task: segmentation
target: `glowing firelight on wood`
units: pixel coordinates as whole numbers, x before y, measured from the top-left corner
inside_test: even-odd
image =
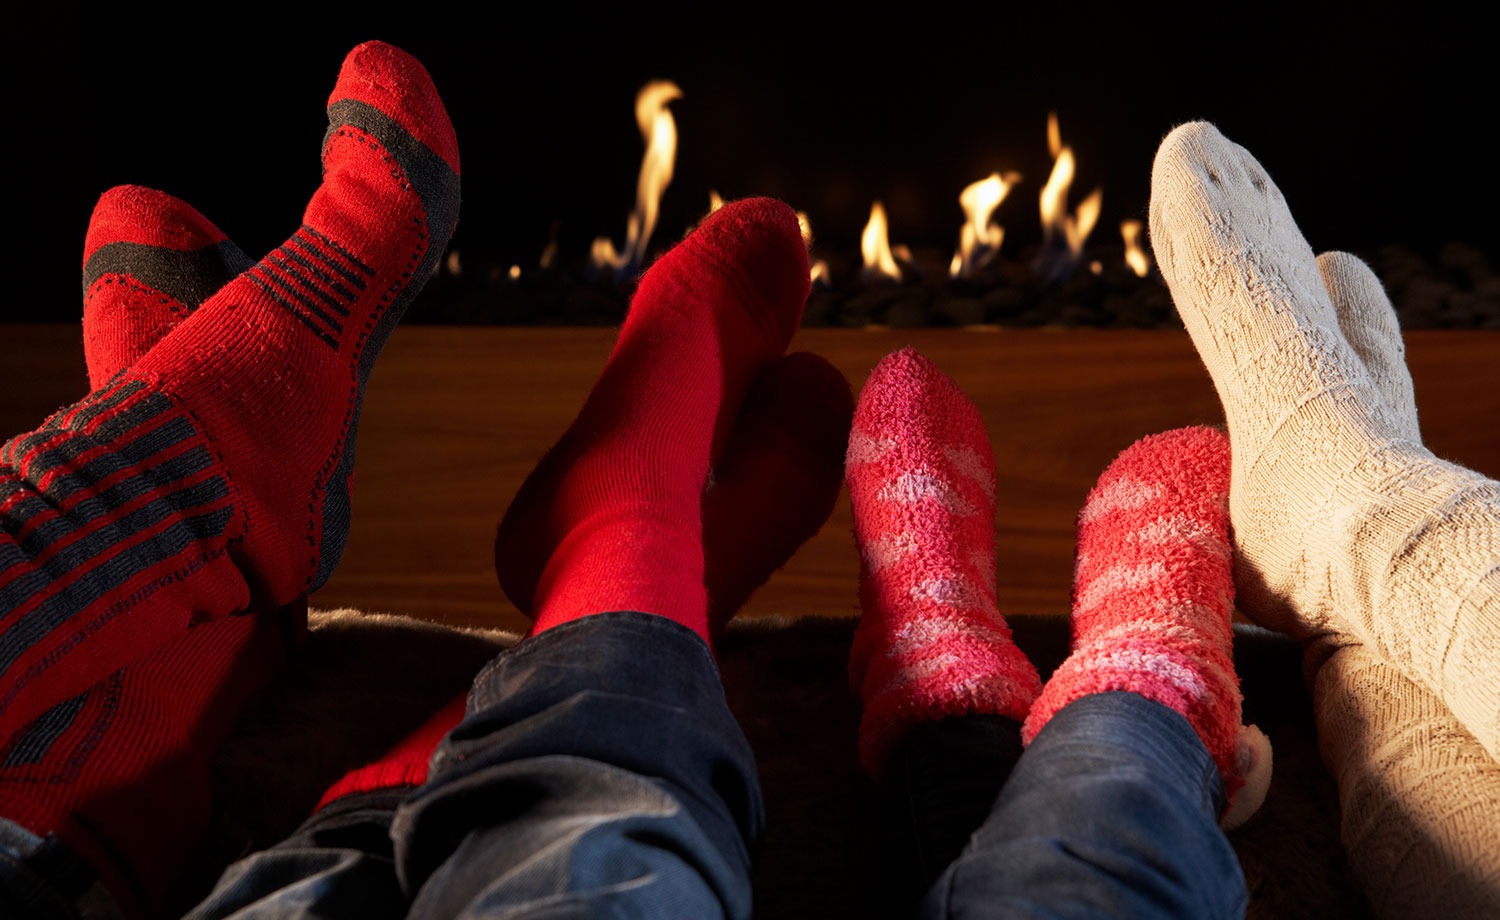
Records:
[[[1019,173],[1011,172],[1003,176],[997,172],[966,187],[961,194],[959,200],[968,220],[961,229],[960,244],[950,264],[950,276],[968,278],[993,260],[1003,240],[1004,228],[990,220],[994,211],[1021,177]]]
[[[622,251],[617,251],[609,237],[596,238],[591,248],[591,263],[598,268],[611,268],[622,275],[633,272],[643,263],[649,241],[656,224],[660,198],[672,179],[677,139],[676,123],[666,105],[682,96],[681,90],[671,81],[657,80],[647,83],[639,92],[636,99],[636,119],[646,147],[638,180],[636,205],[628,220],[625,244]]]
[[[861,238],[863,265],[861,279],[867,281],[886,279],[900,282],[902,275],[893,256],[889,242],[886,216],[882,203],[877,199],[873,204],[870,216]]]
[[[1066,244],[1067,250],[1075,260],[1081,255],[1084,244],[1098,219],[1102,204],[1102,188],[1096,188],[1078,207],[1074,215],[1069,215],[1067,209],[1067,196],[1076,171],[1072,149],[1062,144],[1055,112],[1049,113],[1048,130],[1049,147],[1055,159],[1051,174],[1040,196],[1040,208],[1045,240],[1050,242],[1060,237]]]
[[[1150,269],[1150,260],[1144,251],[1141,242],[1142,221],[1136,220],[1126,220],[1121,223],[1121,231],[1125,247],[1125,259],[1128,265],[1138,277],[1146,277]]]
[[[811,260],[809,271],[811,281],[816,284],[820,282],[826,286],[831,283],[828,267],[824,260]],[[806,212],[798,211],[796,215],[804,244],[810,251],[813,241],[813,235]]]

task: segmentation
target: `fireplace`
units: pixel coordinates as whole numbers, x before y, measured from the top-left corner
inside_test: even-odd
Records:
[[[1153,268],[1144,230],[1152,153],[1159,138],[1180,120],[1208,117],[1251,148],[1277,179],[1313,246],[1362,254],[1385,280],[1408,328],[1500,326],[1494,212],[1500,186],[1483,139],[1490,88],[1478,32],[1435,11],[1379,13],[1171,10],[1143,16],[1121,6],[991,14],[919,4],[899,15],[759,10],[731,30],[678,10],[578,14],[542,8],[507,26],[436,10],[414,22],[409,7],[374,8],[361,22],[312,11],[292,31],[202,22],[170,12],[64,11],[19,52],[43,92],[21,99],[22,212],[37,216],[38,255],[26,281],[39,295],[6,305],[6,319],[75,320],[77,253],[92,200],[112,183],[148,183],[186,197],[256,255],[278,243],[317,179],[313,147],[322,117],[292,90],[327,84],[345,47],[374,34],[406,46],[429,65],[454,118],[464,157],[464,209],[452,249],[405,322],[568,325],[618,323],[638,268],[703,218],[715,200],[761,194],[783,198],[804,214],[815,277],[806,324],[828,326],[1168,326],[1177,318]],[[665,118],[676,145],[669,160],[650,146]],[[639,170],[651,158],[668,170],[645,183]],[[656,202],[636,201],[642,185],[655,184]]]

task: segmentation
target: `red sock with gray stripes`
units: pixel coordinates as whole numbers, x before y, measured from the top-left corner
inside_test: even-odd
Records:
[[[1023,727],[1022,739],[1028,744],[1060,709],[1086,695],[1111,691],[1133,692],[1169,707],[1186,717],[1219,767],[1230,802],[1222,821],[1228,827],[1241,823],[1259,807],[1270,778],[1270,745],[1255,726],[1241,726],[1241,695],[1231,653],[1234,590],[1228,509],[1230,450],[1227,437],[1217,430],[1196,426],[1141,439],[1121,453],[1101,476],[1079,515],[1072,616],[1073,651],[1048,681]]]
[[[847,381],[837,369],[816,354],[798,353],[777,360],[760,372],[745,400],[710,487],[703,497],[705,581],[710,629],[716,635],[752,593],[826,522],[836,501],[842,477],[842,457],[849,430],[852,402]],[[425,783],[433,750],[464,715],[464,696],[460,696],[375,762],[350,772],[324,794],[319,808],[346,795]]]
[[[0,814],[40,835],[54,834],[96,872],[119,906],[130,916],[151,914],[208,827],[211,811],[210,760],[246,704],[271,680],[285,656],[285,641],[305,624],[305,602],[269,615],[240,615],[202,624],[74,698],[57,705],[0,745]],[[84,349],[91,387],[97,388],[138,359],[249,262],[219,230],[184,202],[148,188],[120,187],[106,192],[95,207],[86,238],[84,270]]]
[[[364,386],[385,340],[436,264],[456,222],[459,178],[456,142],[445,111],[424,68],[398,48],[372,41],[347,55],[328,106],[322,184],[305,211],[301,228],[283,245],[214,294],[133,365],[86,398],[0,451],[0,713],[0,738],[183,634],[191,624],[243,611],[255,602],[271,606],[290,603],[328,579],[347,540],[355,436]]]
[[[1036,669],[1016,645],[997,607],[994,558],[996,487],[993,454],[980,414],[955,382],[913,349],[888,355],[873,369],[861,393],[848,446],[846,474],[853,511],[855,539],[861,556],[860,597],[862,614],[850,654],[850,682],[864,702],[859,738],[861,763],[877,779],[898,742],[917,724],[963,715],[988,714],[1023,720],[1041,686]]]

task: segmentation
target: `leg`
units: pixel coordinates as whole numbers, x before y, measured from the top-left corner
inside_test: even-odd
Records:
[[[523,486],[498,530],[497,568],[509,597],[537,618],[532,636],[481,672],[470,695],[468,716],[437,749],[429,782],[402,807],[393,830],[402,884],[414,897],[412,916],[525,916],[567,912],[746,917],[750,912],[749,863],[763,820],[753,758],[725,703],[708,642],[730,603],[764,578],[704,580],[724,568],[705,561],[705,545],[726,545],[702,533],[714,493],[743,496],[729,471],[704,499],[710,466],[719,460],[754,376],[777,359],[794,329],[807,289],[805,256],[794,214],[782,204],[763,200],[726,205],[645,274],[609,363],[578,418]],[[821,495],[810,505],[832,505]]]
[[[312,345],[310,319],[283,299],[314,300],[352,320],[393,323],[426,275],[403,274],[391,248],[420,238],[440,250],[456,206],[456,156],[446,178],[414,144],[431,141],[451,154],[451,130],[421,65],[388,45],[357,48],[345,63],[330,111],[334,128],[325,147],[325,181],[304,218],[303,234],[318,238],[335,259],[322,269],[294,269],[283,251],[212,293],[247,261],[210,223],[175,199],[143,189],[116,189],[100,201],[86,244],[85,344],[91,374],[110,376],[89,398],[4,448],[0,594],[10,601],[0,622],[1,699],[0,807],[8,823],[6,863],[23,874],[58,862],[47,854],[65,847],[89,866],[127,915],[153,911],[208,817],[207,758],[245,700],[274,670],[282,651],[281,625],[273,617],[222,617],[243,610],[253,587],[264,611],[298,596],[288,580],[304,545],[308,572],[336,558],[342,539],[344,494],[360,391],[383,334],[371,329],[340,339],[337,321],[324,330],[331,353]],[[393,214],[431,216],[436,234],[390,227]],[[314,520],[295,544],[271,533],[305,512]],[[309,404],[344,415],[341,434],[305,414]],[[331,450],[323,471],[297,464],[293,453]],[[343,376],[348,398],[343,404],[318,390]],[[271,476],[264,459],[269,444],[284,472]],[[337,282],[332,274],[365,270],[363,281]],[[328,504],[296,496],[305,487],[328,497]],[[391,285],[361,294],[378,277]],[[261,285],[282,285],[280,298]]]
[[[1332,635],[1339,644],[1362,643],[1437,696],[1491,755],[1500,759],[1500,483],[1434,457],[1417,439],[1413,403],[1387,400],[1378,381],[1404,372],[1397,351],[1389,361],[1363,361],[1370,348],[1338,309],[1311,250],[1297,228],[1282,196],[1255,158],[1204,122],[1180,126],[1164,141],[1153,168],[1151,240],[1177,306],[1223,401],[1233,447],[1231,507],[1237,554],[1237,581],[1243,610],[1261,623],[1305,637]]]
[[[1310,644],[1306,653],[1323,756],[1340,789],[1343,839],[1351,864],[1377,912],[1383,916],[1409,916],[1421,912],[1456,917],[1500,915],[1500,865],[1493,857],[1500,849],[1500,767],[1436,696],[1366,646],[1331,636]],[[1377,278],[1361,260],[1343,253],[1325,253],[1316,259],[1344,335],[1371,376],[1400,435],[1415,444],[1421,440],[1412,385],[1396,315]]]
[[[502,655],[475,680],[469,714],[436,751],[431,781],[401,807],[393,831],[402,886],[414,895],[413,917],[543,916],[571,910],[592,915],[750,917],[750,858],[764,822],[753,756],[726,704],[711,653],[701,637],[667,618],[628,612],[588,616],[545,631]]]
[[[929,916],[1005,916],[1222,917],[1242,915],[1248,899],[1238,861],[1218,825],[1241,822],[1259,805],[1269,781],[1269,751],[1258,731],[1240,727],[1240,694],[1230,655],[1232,591],[1226,491],[1229,463],[1226,439],[1213,429],[1177,430],[1141,440],[1122,453],[1103,474],[1080,514],[1072,620],[1074,652],[1048,680],[1021,732],[1029,744],[984,825],[925,902]]]
[[[1226,801],[1218,767],[1185,717],[1163,705],[1133,693],[1109,692],[1085,696],[1067,705],[1037,734],[1012,773],[991,813],[965,851],[931,890],[923,907],[926,917],[1241,917],[1248,897],[1237,859],[1217,822]]]
[[[270,605],[290,602],[328,578],[347,533],[353,446],[363,388],[380,348],[441,252],[456,219],[458,176],[453,132],[429,78],[416,60],[389,46],[371,42],[350,53],[334,92],[324,153],[325,178],[289,242],[213,295],[129,368],[81,402],[0,449],[0,705],[1,736],[182,634],[191,624],[245,610],[254,595]]]

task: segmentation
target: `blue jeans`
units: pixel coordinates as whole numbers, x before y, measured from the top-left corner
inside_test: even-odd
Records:
[[[745,918],[751,915],[750,866],[764,820],[753,755],[726,705],[712,653],[698,636],[673,622],[643,614],[619,611],[564,624],[504,652],[475,679],[466,719],[438,746],[428,783],[419,789],[351,795],[321,810],[285,842],[233,864],[191,918],[308,917],[413,918],[596,917]],[[1064,709],[1025,752],[987,816],[964,783],[946,787],[969,805],[937,814],[971,815],[983,825],[931,889],[921,909],[929,917],[1005,916],[1222,917],[1242,914],[1247,896],[1237,860],[1215,822],[1223,796],[1215,766],[1185,720],[1169,709],[1128,693],[1088,696]],[[12,871],[0,857],[0,907]]]

